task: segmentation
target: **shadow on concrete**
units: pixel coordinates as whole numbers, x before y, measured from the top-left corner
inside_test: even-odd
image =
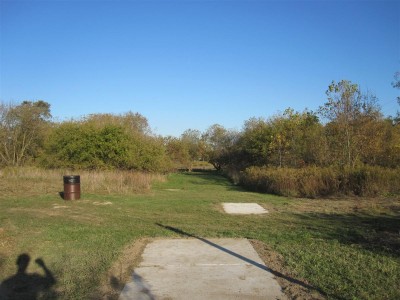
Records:
[[[0,299],[28,299],[33,300],[40,299],[57,299],[58,295],[52,288],[56,283],[56,280],[51,271],[47,267],[41,257],[35,260],[36,264],[40,266],[44,272],[44,276],[36,273],[26,273],[31,259],[29,255],[24,253],[18,256],[16,263],[17,265],[17,271],[15,275],[11,276],[3,281],[0,286]]]
[[[208,240],[186,232],[180,229],[158,223],[154,223],[158,226],[163,228],[174,232],[181,235],[197,239],[207,244],[239,259],[274,275],[281,278],[310,290],[315,290],[324,295],[326,295],[324,292],[316,288],[301,281],[287,276],[281,273],[271,269],[266,266],[225,248]]]

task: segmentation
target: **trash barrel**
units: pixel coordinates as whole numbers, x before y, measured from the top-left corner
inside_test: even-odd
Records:
[[[64,200],[76,200],[80,199],[80,176],[78,175],[70,175],[66,176],[63,176],[64,184]]]

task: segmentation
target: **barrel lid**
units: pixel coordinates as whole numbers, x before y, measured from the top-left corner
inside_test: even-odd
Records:
[[[80,175],[67,175],[63,176],[64,183],[71,183],[69,184],[76,183],[80,183]]]

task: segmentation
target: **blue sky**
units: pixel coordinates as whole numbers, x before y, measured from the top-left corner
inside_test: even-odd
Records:
[[[167,1],[34,1],[1,1],[0,101],[17,103],[24,100],[44,100],[50,103],[53,116],[59,120],[74,118],[93,113],[111,113],[138,112],[146,117],[156,134],[179,136],[187,128],[203,130],[217,122],[227,128],[240,130],[245,120],[254,117],[268,117],[290,107],[300,111],[306,108],[315,110],[326,101],[325,91],[332,80],[346,79],[359,84],[362,90],[370,90],[378,96],[384,115],[394,115],[398,107],[395,98],[399,93],[391,85],[394,73],[400,70],[400,1]]]

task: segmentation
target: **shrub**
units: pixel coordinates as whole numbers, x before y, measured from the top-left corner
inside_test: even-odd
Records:
[[[297,184],[300,196],[304,197],[313,198],[321,196],[326,196],[338,193],[339,189],[339,181],[337,177],[337,172],[332,168],[308,167],[308,168],[297,169]]]
[[[307,167],[298,169],[288,168],[250,167],[240,173],[240,184],[249,189],[261,192],[271,193],[284,196],[313,198],[317,197],[332,196],[341,194],[363,196],[382,196],[390,194],[400,194],[400,170],[368,166],[361,166],[354,169],[341,169],[330,167]]]
[[[165,148],[163,144],[155,138],[138,133],[132,134],[127,133],[123,128],[117,125],[113,125],[95,126],[91,123],[71,122],[64,122],[54,129],[46,145],[42,158],[41,165],[48,168],[64,168],[94,170],[113,169],[138,170],[146,171],[163,172],[169,169],[168,159],[165,152]]]
[[[391,194],[400,194],[400,169],[392,169],[374,166],[363,166],[352,169],[345,169],[341,175],[341,190],[348,193],[349,192],[359,196],[375,196]]]
[[[294,169],[284,168],[286,169],[280,168],[252,167],[250,167],[241,173],[240,180],[240,184],[253,190],[287,196],[298,196],[298,194],[295,173]]]

